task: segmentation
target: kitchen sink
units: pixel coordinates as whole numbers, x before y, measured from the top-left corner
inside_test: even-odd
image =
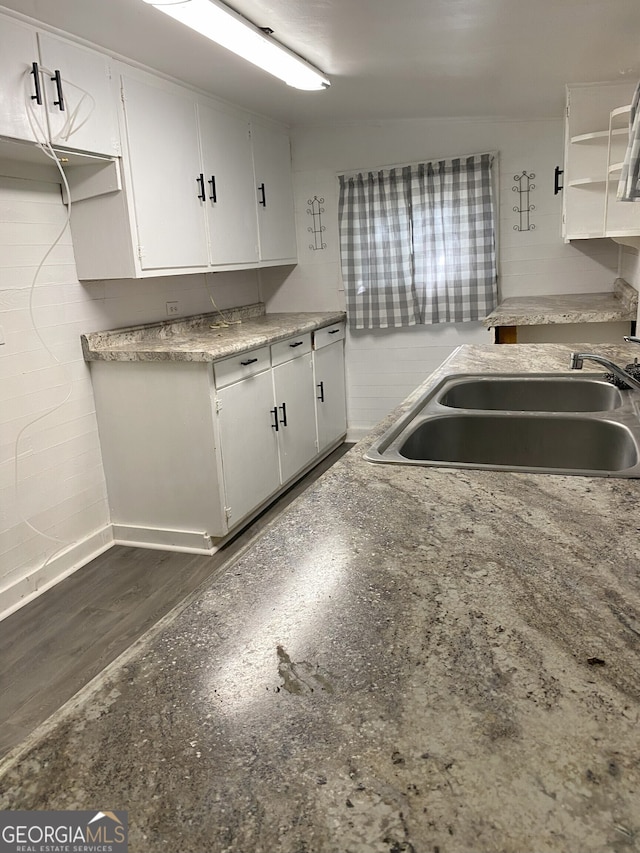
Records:
[[[462,378],[450,381],[437,400],[441,405],[454,408],[482,410],[573,412],[608,411],[622,406],[623,398],[618,388],[600,378],[585,378],[573,376],[526,375],[487,376]]]
[[[396,464],[629,478],[640,477],[640,392],[620,390],[602,380],[601,375],[576,376],[571,374],[475,375],[466,374],[447,377],[423,395],[364,455],[368,461]]]
[[[422,421],[404,438],[397,452],[406,459],[439,462],[476,464],[525,468],[574,469],[591,469],[603,471],[622,471],[636,465],[639,461],[637,445],[629,429],[621,424],[605,420],[583,418],[511,416],[507,414],[476,414],[441,416]]]

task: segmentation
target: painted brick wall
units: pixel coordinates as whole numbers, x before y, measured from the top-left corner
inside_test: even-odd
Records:
[[[77,282],[71,239],[68,230],[43,267],[31,294],[31,285],[38,265],[65,222],[66,212],[54,175],[50,181],[0,175],[0,325],[5,343],[0,345],[0,614],[83,563],[110,543],[108,508],[89,369],[81,356],[80,333],[166,318],[166,301],[178,301],[180,316],[212,310],[202,274],[139,281]],[[258,301],[256,272],[208,275],[210,289],[221,308]],[[31,297],[34,319],[42,337],[61,366],[51,358],[33,328],[29,307]],[[15,487],[16,440],[25,426],[18,445],[18,491]],[[30,524],[47,535],[36,533]]]

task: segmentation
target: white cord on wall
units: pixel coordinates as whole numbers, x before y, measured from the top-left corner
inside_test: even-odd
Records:
[[[204,283],[210,300],[215,310],[221,318],[221,322],[212,324],[208,327],[212,329],[219,328],[225,328],[234,325],[241,324],[242,320],[240,319],[234,320],[224,316],[218,307],[210,290],[207,278],[206,272],[204,275]]]
[[[19,518],[31,531],[44,538],[60,544],[47,558],[41,566],[40,570],[46,567],[54,557],[67,548],[71,543],[37,528],[21,509],[19,468],[20,442],[25,433],[35,424],[62,408],[70,399],[73,388],[71,379],[64,364],[55,355],[43,337],[37,324],[34,312],[34,296],[38,278],[47,260],[62,238],[70,223],[71,207],[71,196],[68,182],[59,160],[49,141],[47,131],[42,125],[31,98],[25,93],[25,105],[27,117],[38,147],[55,163],[66,191],[68,201],[66,217],[63,226],[43,256],[34,273],[29,290],[29,315],[32,327],[39,341],[51,360],[61,368],[68,387],[66,395],[59,403],[32,419],[19,430],[14,445],[14,486],[16,510]],[[95,103],[89,93],[85,92],[74,109],[67,117],[62,131],[64,138],[68,140],[71,135],[82,127],[86,120],[76,126],[75,123],[85,94]],[[25,72],[26,80],[32,72]]]

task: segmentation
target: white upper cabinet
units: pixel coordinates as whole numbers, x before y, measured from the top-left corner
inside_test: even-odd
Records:
[[[227,113],[204,104],[198,104],[198,113],[206,196],[207,223],[211,265],[258,263],[258,246],[257,223],[250,128],[248,118]]]
[[[295,263],[297,259],[291,165],[290,145],[288,136],[278,129],[254,122],[252,127],[253,156],[257,195],[260,256],[262,262]]]
[[[251,129],[251,115],[146,72],[118,64],[121,105],[122,153],[121,161],[122,189],[102,180],[100,194],[90,198],[86,192],[77,198],[71,227],[79,279],[137,278],[157,275],[237,269],[296,262],[295,230],[288,137],[279,129],[261,126]],[[257,204],[254,160],[259,164],[266,207]]]
[[[40,32],[28,25],[10,18],[0,17],[0,72],[2,79],[0,90],[0,135],[27,141],[50,141],[55,145],[75,150],[104,155],[118,155],[120,151],[115,98],[108,57],[68,41]]]
[[[45,33],[38,33],[38,39],[42,64],[43,90],[51,142],[56,145],[94,153],[115,156],[120,155],[120,146],[116,107],[116,95],[113,84],[109,58],[97,52]]]
[[[35,98],[38,91],[38,101],[44,101],[41,91],[41,80],[38,69],[39,58],[36,33],[34,29],[16,21],[2,17],[0,21],[0,74],[3,82],[0,88],[0,135],[22,140],[34,141],[36,137],[29,121],[29,107],[33,102],[35,115],[40,114],[41,120],[46,128],[46,119],[41,107],[30,99]]]
[[[122,84],[131,192],[137,235],[137,253],[142,270],[167,270],[208,267],[208,256],[205,221],[206,181],[200,167],[200,159],[196,105],[190,97],[123,75]]]

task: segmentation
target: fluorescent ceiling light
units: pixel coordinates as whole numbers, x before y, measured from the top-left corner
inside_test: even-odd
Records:
[[[149,4],[278,78],[293,87],[306,90],[319,90],[330,86],[330,81],[320,71],[274,40],[245,18],[217,0],[143,0]]]

